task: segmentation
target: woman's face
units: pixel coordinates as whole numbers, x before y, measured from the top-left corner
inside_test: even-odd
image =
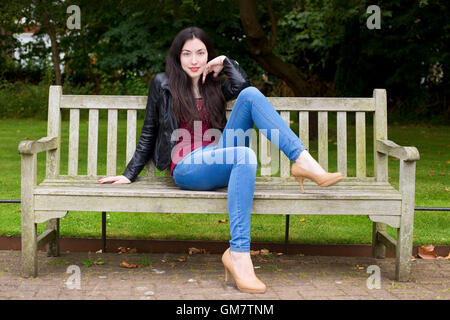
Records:
[[[198,80],[201,76],[203,72],[208,61],[208,53],[205,45],[200,39],[194,38],[185,42],[182,48],[180,56],[180,62],[183,70],[187,73],[190,78],[194,80]]]

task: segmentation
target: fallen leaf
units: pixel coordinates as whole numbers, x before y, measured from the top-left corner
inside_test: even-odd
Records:
[[[196,254],[201,252],[201,250],[194,247],[191,248],[190,247],[188,251],[189,255]]]
[[[423,259],[437,259],[438,256],[434,251],[435,246],[433,245],[427,245],[423,246],[420,246],[418,250],[418,256]]]
[[[177,261],[180,262],[185,262],[186,260],[186,258],[184,257],[181,257],[177,258]]]
[[[256,255],[260,254],[260,251],[258,250],[250,250],[250,254],[252,255]]]
[[[123,261],[120,263],[120,267],[127,268],[140,268],[140,266],[136,264],[130,264],[124,261]]]
[[[447,187],[445,187],[445,191],[450,191],[450,189]]]
[[[267,249],[261,249],[260,252],[262,255],[267,255],[271,252]]]
[[[220,223],[224,223],[228,222],[228,219],[222,219],[217,221]]]
[[[306,221],[306,218],[303,218],[299,219],[300,222],[302,222]]]

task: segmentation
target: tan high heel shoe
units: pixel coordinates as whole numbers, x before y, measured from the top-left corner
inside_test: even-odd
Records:
[[[293,163],[291,171],[293,176],[295,177],[299,184],[303,194],[304,192],[303,180],[306,178],[313,181],[321,187],[325,187],[333,185],[340,181],[343,178],[342,173],[339,172],[333,173],[315,174],[307,170],[302,167],[296,162]]]
[[[254,280],[247,280],[237,277],[233,269],[231,259],[231,254],[229,248],[224,252],[222,259],[225,269],[225,281],[228,281],[228,271],[232,274],[237,286],[240,291],[248,293],[265,293],[266,289],[265,284],[258,279]]]

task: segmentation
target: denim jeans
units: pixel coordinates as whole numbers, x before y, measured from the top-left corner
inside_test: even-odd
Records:
[[[254,125],[292,161],[296,160],[305,147],[300,140],[284,121],[261,92],[252,86],[241,91],[236,101],[228,121],[217,144],[212,144],[198,148],[186,155],[176,166],[173,172],[173,176],[176,183],[181,189],[196,190],[212,190],[223,187],[228,186],[228,205],[231,240],[230,241],[230,251],[250,252],[250,232],[251,220],[250,216],[253,199],[255,181],[257,166],[257,157],[255,153],[249,146],[250,141],[244,133],[252,130]]]

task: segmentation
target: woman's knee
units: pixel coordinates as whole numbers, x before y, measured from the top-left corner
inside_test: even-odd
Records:
[[[245,99],[254,98],[254,97],[263,95],[260,91],[260,90],[255,87],[251,86],[249,86],[241,91],[238,96],[238,98],[243,98]]]

